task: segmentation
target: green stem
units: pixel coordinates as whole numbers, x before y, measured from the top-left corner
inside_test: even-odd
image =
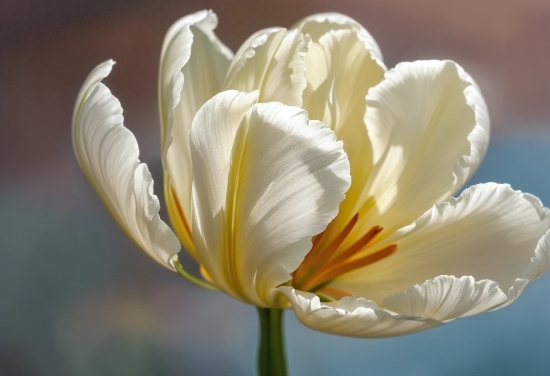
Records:
[[[261,332],[260,337],[260,344],[258,364],[259,376],[287,376],[284,346],[283,325],[283,316],[284,310],[280,309],[258,308],[260,319]]]

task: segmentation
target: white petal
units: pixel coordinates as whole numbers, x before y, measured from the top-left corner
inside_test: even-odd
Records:
[[[474,109],[476,126],[468,136],[468,140],[471,145],[470,154],[462,157],[455,166],[454,172],[456,179],[455,184],[455,189],[452,194],[456,193],[472,176],[476,172],[484,157],[489,143],[490,129],[490,122],[488,108],[483,96],[479,87],[472,77],[459,66],[457,66],[459,74],[462,80],[471,84],[463,91],[468,104]]]
[[[377,43],[368,31],[356,21],[345,15],[337,13],[321,13],[306,17],[293,26],[311,37],[313,42],[317,42],[323,35],[330,31],[343,30],[352,30],[356,32],[359,38],[364,44],[366,48],[370,53],[373,59],[375,59],[379,65],[385,69],[382,54]]]
[[[191,218],[191,192],[192,176],[191,159],[189,149],[189,133],[193,118],[200,107],[209,99],[221,90],[232,56],[231,51],[221,43],[214,33],[217,23],[217,17],[213,12],[204,10],[184,17],[175,23],[168,31],[162,48],[159,77],[159,101],[161,116],[163,166],[165,167],[165,194],[168,205],[168,210],[176,231],[188,250],[193,253],[193,244],[189,226]]]
[[[225,87],[241,91],[248,92],[256,90],[260,91],[259,102],[270,102],[275,101],[298,107],[302,105],[302,92],[306,86],[305,71],[305,57],[309,42],[309,37],[305,37],[297,30],[288,31],[281,28],[270,28],[256,33],[246,41],[237,53],[228,74]]]
[[[285,295],[290,302],[299,321],[306,326],[312,329],[329,333],[354,337],[374,338],[379,337],[386,337],[412,333],[442,325],[443,323],[438,320],[411,315],[394,315],[380,308],[376,303],[361,298],[345,297],[338,302],[330,303],[321,303],[319,298],[315,294],[299,291],[289,287],[281,287],[277,290]]]
[[[536,248],[534,257],[532,257],[527,270],[522,277],[515,280],[513,286],[508,289],[508,301],[499,308],[505,307],[510,304],[518,298],[527,284],[541,276],[550,268],[550,229],[539,241]]]
[[[236,298],[260,306],[273,305],[273,288],[291,279],[290,273],[297,268],[311,247],[311,237],[321,232],[337,213],[338,206],[350,184],[349,165],[341,144],[330,129],[320,122],[308,121],[306,111],[278,103],[252,104],[257,97],[257,91],[249,95],[227,90],[205,104],[197,114],[191,132],[191,150],[195,175],[193,184],[194,206],[194,233],[199,259],[213,280]],[[247,105],[252,108],[245,115]]]
[[[212,281],[225,290],[230,290],[223,278],[222,262],[225,240],[225,209],[231,161],[231,154],[236,134],[240,124],[247,112],[258,99],[258,92],[244,93],[233,91],[225,91],[216,95],[199,110],[192,126],[190,136],[190,147],[194,171],[193,188],[193,216],[192,225],[197,256]]]
[[[130,238],[145,252],[155,260],[168,268],[173,269],[170,260],[180,249],[179,241],[167,225],[160,219],[158,212],[160,207],[158,199],[153,192],[153,181],[146,165],[140,163],[138,146],[134,136],[123,124],[122,109],[119,102],[100,81],[110,73],[114,61],[107,61],[95,68],[86,80],[78,96],[73,119],[72,134],[75,153],[83,171],[93,187],[118,223]]]
[[[369,211],[367,222],[362,225],[361,233],[376,225],[383,226],[387,235],[410,223],[424,212],[434,203],[448,199],[475,170],[483,155],[488,143],[488,118],[476,117],[476,111],[481,113],[482,99],[461,68],[451,61],[418,61],[411,63],[403,63],[386,73],[385,80],[370,91],[367,97],[367,110],[365,119],[372,144],[374,165],[364,195],[365,200],[370,197],[375,201],[374,210]]]
[[[550,211],[534,196],[513,190],[507,185],[489,183],[474,186],[464,191],[459,198],[435,205],[412,224],[403,228],[383,241],[381,248],[385,244],[397,244],[397,251],[387,258],[344,276],[334,285],[378,302],[388,296],[405,290],[411,286],[442,275],[471,276],[478,281],[487,279],[496,282],[505,293],[521,278],[530,280],[540,275],[548,266],[548,244],[546,239],[537,244],[548,229],[550,222]],[[518,288],[511,291],[519,294]]]
[[[385,308],[398,313],[433,318],[441,321],[445,321],[477,314],[488,311],[506,301],[507,297],[494,281],[484,280],[476,282],[473,277],[464,276],[460,278],[452,276],[440,276],[421,285],[412,286],[406,291],[386,297],[383,302]]]
[[[329,226],[322,241],[328,245],[340,232],[354,215],[360,210],[364,203],[361,199],[372,167],[372,152],[364,118],[367,105],[365,98],[370,88],[380,83],[384,76],[385,68],[379,65],[360,39],[356,31],[350,28],[326,32],[319,40],[311,45],[306,58],[306,77],[309,85],[304,92],[304,107],[308,112],[310,118],[321,120],[334,130],[339,140],[343,141],[345,150],[350,161],[353,182],[345,200],[340,207],[338,218]]]
[[[335,131],[340,139],[345,138],[344,143],[353,141],[352,137],[347,137],[349,133],[356,134],[366,134],[366,129],[363,119],[366,107],[365,97],[370,88],[380,83],[384,76],[385,69],[379,66],[371,57],[369,53],[358,38],[357,33],[351,30],[340,30],[329,32],[322,36],[318,42],[312,45],[306,57],[306,76],[308,83],[308,87],[304,94],[304,107],[311,117],[323,121]],[[361,146],[347,147],[351,151],[359,154],[359,149],[368,148],[368,138]]]
[[[285,34],[279,32],[286,30],[280,27],[270,27],[258,31],[252,34],[240,47],[236,53],[229,67],[225,82],[224,87],[228,88],[233,82],[237,74],[244,66],[249,58],[251,58],[256,55],[255,49],[266,44],[270,36],[277,33],[279,37]],[[269,52],[269,46],[276,46],[276,44],[270,43],[265,49]]]

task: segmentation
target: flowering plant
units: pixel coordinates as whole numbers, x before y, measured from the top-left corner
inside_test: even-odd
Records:
[[[201,11],[178,20],[168,31],[160,54],[159,95],[165,198],[174,232],[158,217],[159,204],[147,166],[139,161],[137,141],[123,124],[121,105],[101,80],[111,72],[113,61],[102,63],[90,73],[78,95],[73,118],[73,146],[81,168],[117,222],[136,245],[161,265],[208,289],[220,290],[259,309],[262,326],[259,367],[261,375],[286,373],[281,325],[281,311],[291,307],[300,321],[314,330],[356,337],[382,337],[417,332],[460,318],[501,308],[515,301],[526,285],[546,271],[550,262],[549,226],[550,212],[536,197],[499,184],[489,183],[466,188],[458,198],[453,197],[474,173],[486,152],[489,138],[489,115],[477,83],[457,64],[450,61],[415,61],[387,70],[377,43],[360,24],[341,14],[320,14],[307,17],[290,30],[273,27],[254,33],[234,55],[213,33],[218,20],[211,11]],[[180,242],[200,265],[202,278],[189,274],[178,261]]]

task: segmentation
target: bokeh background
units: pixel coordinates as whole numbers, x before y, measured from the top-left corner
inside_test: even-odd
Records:
[[[399,62],[421,59],[451,59],[460,63],[477,80],[486,97],[492,117],[492,141],[485,161],[471,183],[491,181],[511,183],[514,188],[532,192],[550,206],[550,0],[387,0],[383,1],[319,0],[247,1],[73,0],[2,0],[0,7],[0,375],[254,375],[258,333],[255,309],[220,294],[200,290],[150,261],[124,237],[85,180],[76,163],[70,143],[70,119],[76,94],[87,73],[97,64],[111,57],[118,62],[106,82],[125,108],[125,123],[139,140],[142,160],[148,163],[157,181],[157,194],[162,194],[156,91],[158,59],[164,33],[177,18],[204,8],[213,8],[220,20],[217,34],[233,51],[256,29],[277,25],[289,27],[301,18],[314,12],[337,11],[350,15],[363,24],[378,41],[389,68]],[[313,332],[298,324],[291,311],[285,316],[289,365],[293,375],[550,375],[550,274],[533,283],[516,303],[501,311],[466,319],[420,334],[381,340],[349,339]]]

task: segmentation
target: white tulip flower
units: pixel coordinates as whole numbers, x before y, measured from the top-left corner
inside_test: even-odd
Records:
[[[219,289],[246,303],[268,309],[293,308],[299,321],[313,329],[353,337],[385,337],[421,331],[460,318],[501,308],[515,301],[527,284],[545,272],[550,264],[549,232],[550,212],[537,198],[501,184],[489,183],[466,188],[458,198],[453,197],[476,171],[487,149],[490,129],[487,107],[477,84],[459,65],[450,61],[415,61],[387,70],[377,43],[361,25],[346,16],[331,13],[309,16],[292,29],[270,28],[253,34],[234,55],[214,34],[218,18],[210,11],[202,11],[182,18],[168,30],[161,52],[159,86],[164,190],[169,214],[175,233],[158,217],[159,204],[147,166],[139,163],[136,139],[123,125],[121,104],[100,81],[110,73],[113,61],[102,63],[89,75],[78,97],[73,118],[73,139],[75,152],[82,169],[120,226],[137,245],[159,263],[202,285]],[[200,265],[203,281],[189,275],[176,260],[181,243]]]

